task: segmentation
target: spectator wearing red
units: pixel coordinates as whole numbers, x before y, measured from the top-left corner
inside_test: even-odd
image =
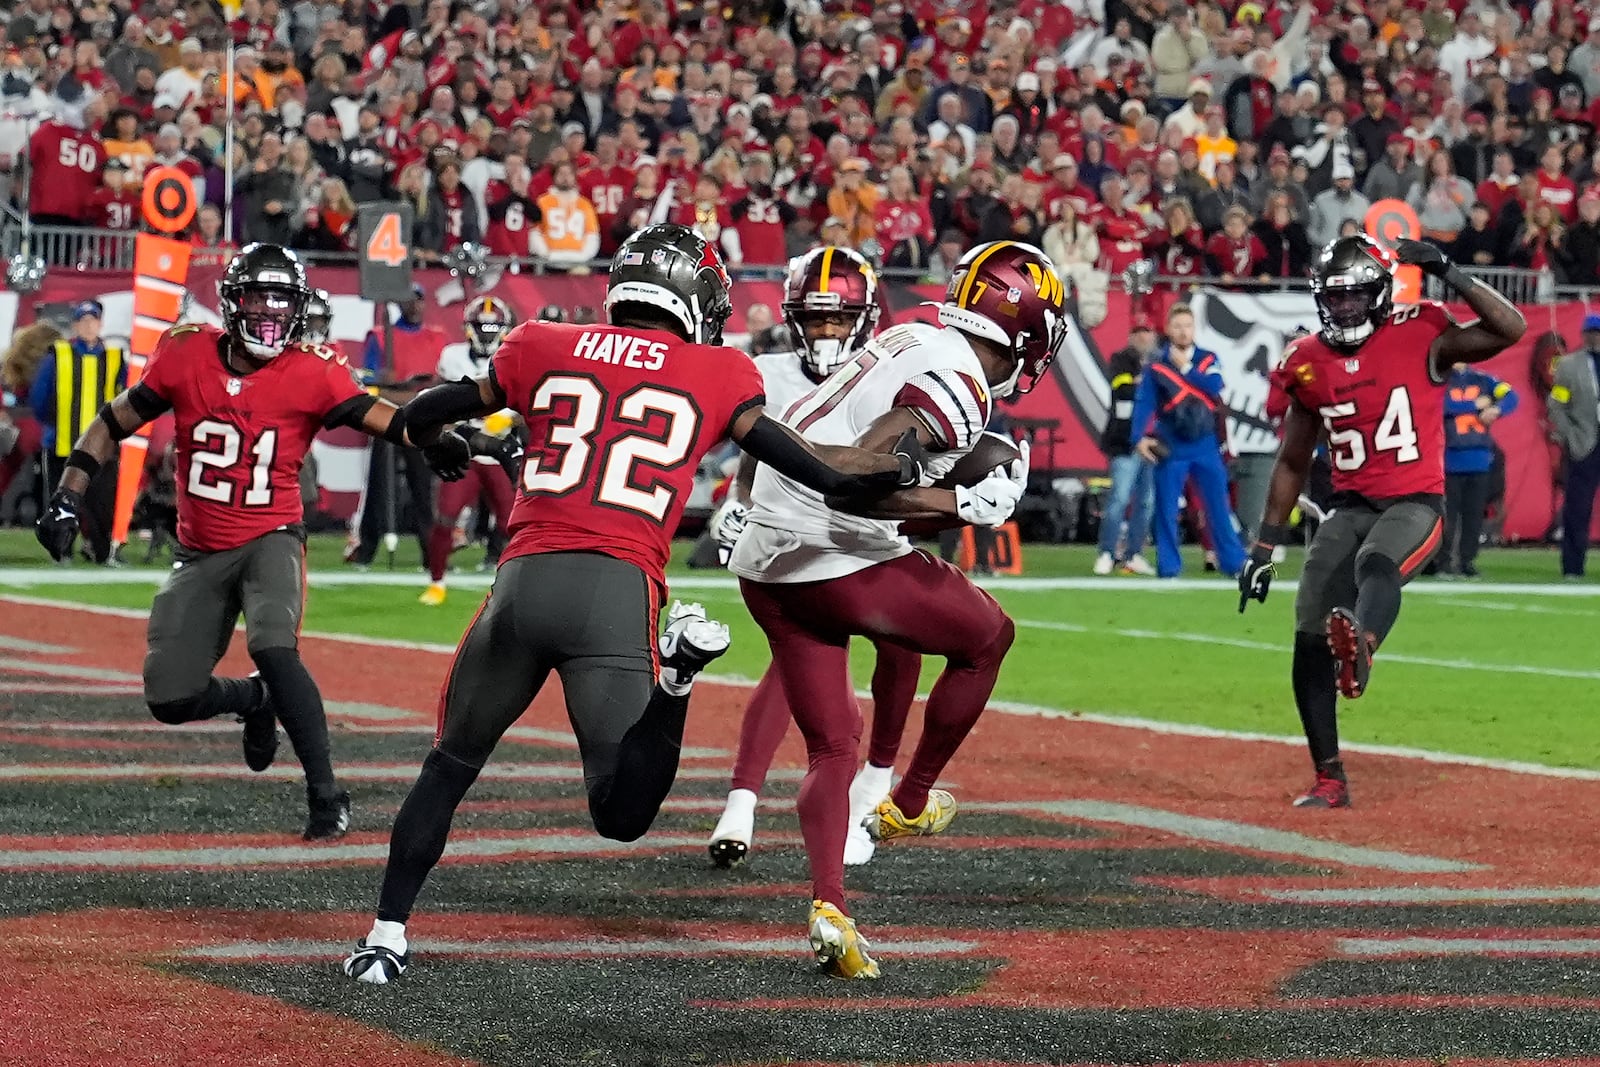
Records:
[[[884,252],[885,266],[920,270],[925,269],[932,251],[934,232],[930,207],[926,199],[916,190],[910,170],[904,166],[896,166],[889,171],[887,195],[878,202],[874,210],[875,232],[879,244]]]
[[[633,168],[633,183],[620,208],[613,235],[618,242],[628,235],[648,225],[660,195],[659,177],[661,172],[654,157],[642,156],[635,161]]]
[[[490,182],[486,190],[488,225],[485,234],[485,243],[491,256],[528,257],[531,253],[530,233],[540,220],[536,194],[530,189],[531,172],[522,156],[511,154],[504,159],[504,178]]]
[[[1157,261],[1157,274],[1182,278],[1197,277],[1205,271],[1205,237],[1188,199],[1178,196],[1166,200],[1162,206],[1162,225],[1152,231],[1146,241],[1146,248]]]
[[[781,264],[787,261],[786,228],[796,220],[798,213],[772,186],[773,166],[771,156],[759,152],[747,160],[744,170],[747,189],[731,206],[730,212],[739,240],[745,264],[766,265]]]
[[[1561,251],[1566,231],[1558,209],[1541,196],[1534,200],[1512,245],[1509,255],[1511,265],[1533,270],[1552,269]]]
[[[1143,217],[1125,206],[1126,187],[1123,178],[1114,172],[1108,172],[1102,179],[1100,185],[1100,204],[1092,216],[1100,242],[1101,268],[1116,276],[1145,255],[1145,244],[1150,234],[1150,228]]]
[[[1540,165],[1536,175],[1540,199],[1554,208],[1564,225],[1569,225],[1577,219],[1577,186],[1564,171],[1564,155],[1561,145],[1552,144],[1545,148],[1540,157]]]
[[[695,183],[692,196],[686,201],[678,204],[669,220],[693,229],[709,242],[720,246],[730,266],[736,266],[743,262],[743,251],[729,205],[724,198],[724,181],[708,171],[700,174]]]
[[[66,121],[51,118],[37,128],[28,144],[30,171],[28,208],[32,222],[43,225],[70,226],[91,222],[87,205],[91,195],[102,186],[102,175],[108,158],[105,146],[92,131],[105,120],[105,107],[100,97],[90,96],[81,114]]]
[[[593,204],[599,222],[601,238],[601,255],[608,256],[614,252],[618,243],[612,236],[623,200],[634,184],[632,171],[619,162],[619,138],[611,131],[602,131],[595,140],[595,159],[593,164],[578,173],[579,192]]]
[[[1047,216],[1058,219],[1061,215],[1057,205],[1063,202],[1072,203],[1078,217],[1092,222],[1092,212],[1099,202],[1098,192],[1079,180],[1078,161],[1068,153],[1061,153],[1056,156],[1052,166],[1052,184],[1046,191],[1044,199]]]
[[[1267,250],[1263,243],[1251,230],[1251,215],[1244,206],[1236,204],[1226,210],[1221,231],[1213,234],[1205,245],[1206,259],[1210,272],[1225,283],[1270,277],[1267,267]]]

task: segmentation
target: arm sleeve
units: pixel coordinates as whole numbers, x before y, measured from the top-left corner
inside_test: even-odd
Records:
[[[1131,423],[1131,434],[1135,440],[1152,434],[1157,401],[1154,375],[1148,372],[1143,375],[1136,390]]]
[[[1507,383],[1491,378],[1492,385],[1490,394],[1495,404],[1500,408],[1502,417],[1513,413],[1519,405],[1520,401],[1519,394]]]
[[[1224,384],[1216,356],[1212,353],[1207,352],[1200,355],[1191,366],[1185,376],[1188,381],[1215,399],[1221,396]]]
[[[902,385],[893,406],[910,408],[926,424],[933,437],[935,451],[964,451],[972,447],[988,421],[987,391],[982,391],[970,376],[954,370],[940,369],[921,372]]]
[[[815,455],[787,429],[769,417],[762,415],[737,443],[750,457],[773,468],[777,472],[827,496],[851,496],[888,490],[899,486],[901,474],[899,470],[863,475],[849,475],[836,471]]]
[[[29,391],[29,404],[36,418],[46,427],[54,424],[52,411],[55,389],[55,354],[53,348],[47,351],[39,366],[38,371]]]

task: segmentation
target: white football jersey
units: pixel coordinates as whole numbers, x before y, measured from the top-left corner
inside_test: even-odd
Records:
[[[762,377],[766,396],[765,408],[770,416],[779,417],[795,402],[819,385],[806,375],[798,353],[793,352],[763,354],[753,359]]]
[[[852,445],[891,408],[911,407],[924,422],[933,437],[933,457],[923,477],[926,485],[945,475],[976,442],[989,419],[993,403],[984,372],[969,341],[957,330],[924,323],[907,323],[883,331],[835,373],[781,409],[768,396],[768,408],[808,440],[818,444]],[[785,583],[839,578],[912,551],[895,521],[869,519],[829,509],[820,494],[762,465],[756,474],[747,526],[736,546],[729,569],[754,581]]]
[[[449,382],[457,381],[463,378],[480,379],[487,376],[490,360],[476,357],[469,343],[464,341],[447,345],[442,349],[435,373],[442,381]],[[493,436],[503,436],[509,429],[515,413],[507,407],[491,418],[498,431]],[[486,430],[485,420],[480,418],[468,421],[471,427],[478,430]],[[487,464],[497,464],[495,458],[484,456],[473,456],[474,461]]]

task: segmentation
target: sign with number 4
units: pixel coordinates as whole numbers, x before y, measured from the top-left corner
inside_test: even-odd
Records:
[[[366,300],[404,302],[412,297],[411,238],[414,222],[414,212],[411,204],[402,202],[376,202],[360,205],[358,209],[358,247],[361,252],[359,268],[360,294]]]

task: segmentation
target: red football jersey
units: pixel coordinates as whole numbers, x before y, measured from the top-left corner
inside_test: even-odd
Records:
[[[1429,353],[1434,340],[1456,325],[1444,306],[1433,301],[1398,307],[1373,336],[1352,353],[1329,347],[1316,334],[1298,338],[1289,345],[1282,363],[1273,374],[1272,387],[1319,416],[1325,426],[1334,489],[1380,500],[1419,494],[1443,494],[1444,484],[1446,381],[1436,376]]]
[[[36,215],[57,215],[95,223],[100,220],[86,215],[88,199],[102,185],[101,176],[107,160],[107,153],[101,141],[91,133],[79,131],[62,123],[51,121],[40,126],[30,140],[29,155],[31,170],[29,211]]]
[[[344,356],[330,347],[293,345],[256,372],[240,376],[229,369],[218,349],[224,332],[213,326],[185,325],[172,328],[160,339],[139,383],[167,402],[174,413],[177,450],[178,540],[189,548],[209,552],[229,550],[274,530],[304,521],[298,477],[313,438],[336,408],[364,394]]]
[[[493,358],[491,369],[511,408],[526,418],[529,438],[503,559],[548,552],[597,552],[637,565],[659,585],[701,456],[726,438],[736,416],[765,400],[761,375],[748,355],[728,347],[690,344],[669,333],[608,326],[525,322],[508,334]]]

